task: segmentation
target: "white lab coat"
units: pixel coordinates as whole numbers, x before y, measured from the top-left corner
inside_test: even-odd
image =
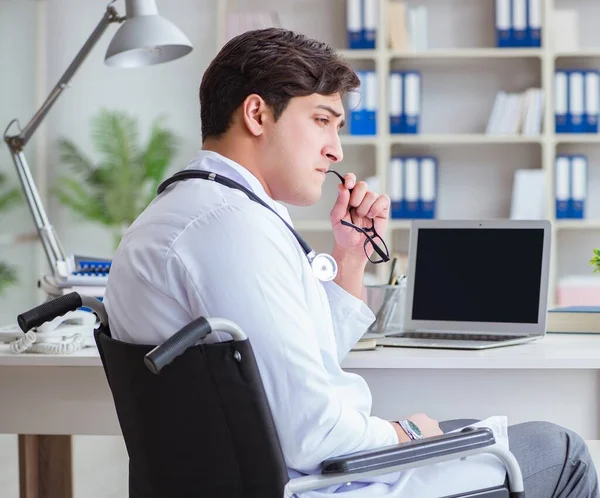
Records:
[[[371,415],[371,396],[368,386],[360,376],[341,370],[340,362],[375,318],[367,306],[333,282],[322,283],[314,277],[304,253],[289,230],[278,217],[237,190],[207,180],[195,179],[176,183],[156,199],[127,231],[114,258],[105,298],[112,333],[116,339],[138,343],[160,343],[199,315],[226,318],[237,323],[250,338],[280,439],[290,476],[319,472],[319,463],[330,457],[398,443],[395,431],[387,421]],[[502,483],[506,473],[496,457],[483,455],[463,461],[439,464],[377,478],[369,483],[353,483],[303,495],[311,498],[344,492],[346,498],[358,498],[376,496],[418,498],[435,497]],[[213,171],[235,180],[251,189],[291,223],[286,207],[269,198],[257,179],[241,166],[213,152],[201,151],[187,167]],[[489,421],[502,441],[506,442],[506,424],[503,418],[494,418]],[[402,405],[402,392],[397,392],[398,417],[408,416]],[[220,333],[213,340],[229,340],[229,335]]]

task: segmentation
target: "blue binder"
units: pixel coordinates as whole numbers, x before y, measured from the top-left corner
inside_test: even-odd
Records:
[[[528,0],[511,0],[512,5],[511,26],[511,47],[525,47],[530,46],[530,41],[528,35],[527,19],[528,17]]]
[[[378,10],[379,0],[362,0],[362,5],[363,45],[363,49],[375,49],[376,47],[377,28],[378,20]]]
[[[378,82],[377,73],[374,71],[365,71],[365,86],[364,99],[365,125],[364,134],[369,135],[377,135],[377,113],[379,104],[378,101]]]
[[[375,71],[356,71],[361,83],[359,89],[350,97],[348,106],[350,114],[349,125],[349,131],[351,135],[375,135],[377,132],[377,116],[378,98],[377,100],[378,89],[377,76]]]
[[[389,125],[391,134],[399,134],[404,133],[405,130],[404,126],[405,120],[403,108],[403,92],[404,80],[403,73],[399,71],[391,71],[389,77],[389,115],[390,123]]]
[[[437,190],[437,161],[435,157],[431,156],[425,156],[420,158],[419,171],[419,184],[420,188],[419,195],[419,217],[426,219],[434,219],[436,212]]]
[[[568,79],[568,92],[567,133],[581,133],[585,132],[585,122],[584,118],[585,102],[585,79],[583,70],[572,69],[567,71]]]
[[[506,48],[511,46],[511,0],[496,0],[495,7],[495,15],[496,37],[497,46],[501,48]]]
[[[391,204],[391,217],[394,219],[406,218],[405,193],[405,184],[404,161],[404,157],[395,156],[391,158],[389,171],[388,188]]]
[[[420,218],[421,214],[420,209],[421,205],[420,200],[419,172],[420,168],[420,157],[409,156],[404,158],[405,200],[405,217],[411,219]]]
[[[570,158],[570,193],[568,210],[570,218],[581,219],[585,218],[585,210],[587,194],[587,157],[582,155],[572,155]]]
[[[528,0],[527,11],[528,17],[527,26],[529,43],[531,47],[542,47],[542,30],[541,26],[542,18],[542,0]]]
[[[568,133],[570,129],[569,102],[569,79],[568,72],[563,70],[556,70],[554,78],[554,97],[555,119],[555,133]]]
[[[564,219],[569,217],[570,208],[569,208],[571,193],[570,195],[571,188],[570,157],[567,155],[557,155],[555,159],[555,180],[554,185],[555,189],[556,211],[556,219]]]
[[[402,122],[403,133],[410,134],[416,134],[420,133],[422,96],[421,83],[421,74],[416,71],[408,71],[404,73],[403,86],[403,102],[404,118]]]
[[[363,49],[365,44],[364,39],[364,28],[362,12],[362,0],[346,0],[346,22],[348,37],[348,47],[351,49]]]
[[[586,70],[584,73],[584,127],[583,132],[588,133],[598,133],[599,107],[600,85],[600,71],[596,70]]]
[[[364,85],[366,84],[365,71],[355,71],[361,83],[358,89],[348,93],[349,131],[350,135],[363,135],[366,127],[365,121],[366,119],[366,113],[364,109],[364,103],[365,99],[364,92]]]

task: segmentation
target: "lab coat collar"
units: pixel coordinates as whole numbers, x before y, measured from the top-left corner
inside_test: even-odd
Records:
[[[259,180],[247,169],[236,162],[214,151],[200,150],[185,169],[200,169],[216,173],[222,175],[243,185],[251,190],[272,208],[289,223],[291,224],[291,220],[287,209],[281,204],[273,200],[266,192]]]

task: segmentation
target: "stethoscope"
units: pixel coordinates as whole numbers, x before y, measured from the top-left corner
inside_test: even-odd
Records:
[[[185,170],[176,173],[171,177],[162,182],[157,189],[157,194],[160,194],[170,185],[178,181],[190,179],[204,179],[214,181],[228,187],[242,191],[252,200],[260,204],[268,209],[278,216],[292,233],[305,253],[309,263],[316,278],[322,281],[331,281],[336,277],[338,270],[338,266],[335,260],[331,255],[324,253],[316,253],[310,246],[294,229],[284,218],[252,191],[240,184],[226,177],[215,173],[202,170]]]

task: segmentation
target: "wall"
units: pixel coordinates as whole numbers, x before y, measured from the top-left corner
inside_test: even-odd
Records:
[[[198,96],[198,89],[203,72],[216,50],[216,0],[179,0],[175,2],[157,1],[160,13],[179,27],[191,39],[194,49],[187,57],[165,64],[137,69],[111,68],[103,64],[104,55],[117,26],[110,26],[72,81],[72,86],[63,95],[48,119],[48,179],[50,187],[58,175],[68,172],[58,161],[55,144],[57,139],[65,137],[73,141],[94,160],[98,159],[92,148],[89,125],[91,117],[103,108],[125,111],[138,118],[141,136],[145,140],[151,122],[160,115],[165,115],[165,123],[180,137],[181,145],[172,170],[182,169],[201,145]],[[105,3],[87,0],[75,3],[70,0],[48,0],[47,27],[47,82],[53,82],[58,79],[103,14]],[[105,257],[110,257],[114,248],[111,235],[97,225],[82,221],[79,217],[52,199],[49,204],[56,229],[67,252]],[[120,0],[115,5],[120,13],[124,13],[124,2]]]
[[[17,118],[24,127],[35,111],[36,85],[36,2],[29,0],[2,0],[0,4],[0,126],[2,133],[12,119]],[[19,283],[9,288],[0,298],[0,325],[15,322],[16,314],[35,304],[35,284],[37,271],[35,266],[37,244],[33,243],[9,246],[1,242],[2,237],[34,231],[33,220],[23,198],[22,202],[12,210],[0,213],[0,260],[17,268]],[[0,172],[4,173],[10,186],[19,187],[19,180],[7,146],[2,139],[0,143]],[[35,138],[25,150],[31,168],[35,174],[36,150]],[[10,134],[18,134],[18,128],[13,127]]]

